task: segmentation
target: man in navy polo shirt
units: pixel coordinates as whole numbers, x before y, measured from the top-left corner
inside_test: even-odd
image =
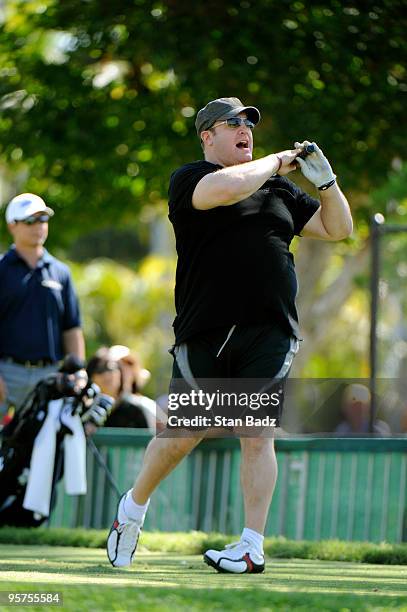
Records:
[[[55,214],[38,195],[24,193],[12,199],[6,210],[6,223],[15,242],[0,260],[0,419],[11,405],[18,408],[38,381],[57,369],[59,361],[67,354],[73,354],[84,360],[85,346],[81,326],[79,306],[68,267],[47,252],[43,245],[48,237],[48,220]]]

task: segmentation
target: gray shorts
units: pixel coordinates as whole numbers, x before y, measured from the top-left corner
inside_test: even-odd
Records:
[[[53,364],[43,367],[26,367],[22,365],[2,360],[0,360],[0,375],[5,383],[7,396],[5,402],[0,404],[0,417],[4,416],[7,412],[9,407],[14,406],[18,411],[25,399],[35,386],[41,380],[58,369],[58,363]]]

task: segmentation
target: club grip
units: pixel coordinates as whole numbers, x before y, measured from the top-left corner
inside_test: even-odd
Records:
[[[305,146],[303,149],[297,156],[303,159],[315,151],[315,146],[312,144],[307,144],[309,145],[305,145]]]

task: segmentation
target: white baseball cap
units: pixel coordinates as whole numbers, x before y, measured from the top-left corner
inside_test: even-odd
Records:
[[[124,345],[114,345],[109,348],[109,353],[111,360],[118,361],[122,360],[136,367],[137,373],[137,383],[140,388],[148,382],[151,377],[151,372],[148,370],[140,366],[139,360],[136,355],[131,352],[130,348]]]
[[[50,216],[54,216],[54,212],[51,208],[47,207],[43,199],[35,194],[29,193],[23,193],[13,198],[9,203],[6,210],[6,223],[12,223],[23,220],[30,216],[39,212],[44,212]]]

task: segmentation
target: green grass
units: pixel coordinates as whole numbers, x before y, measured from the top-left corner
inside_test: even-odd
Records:
[[[267,555],[276,558],[292,558],[317,559],[331,561],[352,561],[364,563],[407,565],[407,544],[394,544],[384,543],[378,544],[366,542],[347,542],[335,540],[319,541],[291,541],[279,536],[279,538],[266,538],[264,548]],[[36,528],[28,529],[4,527],[0,529],[0,544],[42,545],[59,546],[74,546],[90,548],[105,548],[107,530],[76,529],[60,528]],[[181,533],[143,532],[140,542],[140,549],[152,552],[175,552],[188,555],[193,554],[200,554],[209,548],[223,548],[226,543],[239,539],[239,536],[226,536],[222,534],[197,532]]]
[[[267,559],[266,574],[239,576],[220,574],[203,564],[201,556],[169,553],[140,552],[131,568],[114,569],[107,561],[104,551],[99,549],[67,547],[0,545],[0,591],[61,591],[64,602],[63,609],[74,612],[91,610],[104,611],[139,611],[236,610],[252,610],[256,612],[266,610],[298,610],[311,611],[401,610],[407,612],[407,568],[403,566],[391,566],[303,559]],[[36,606],[28,610],[48,610],[52,608]],[[0,606],[0,611],[13,609]]]

